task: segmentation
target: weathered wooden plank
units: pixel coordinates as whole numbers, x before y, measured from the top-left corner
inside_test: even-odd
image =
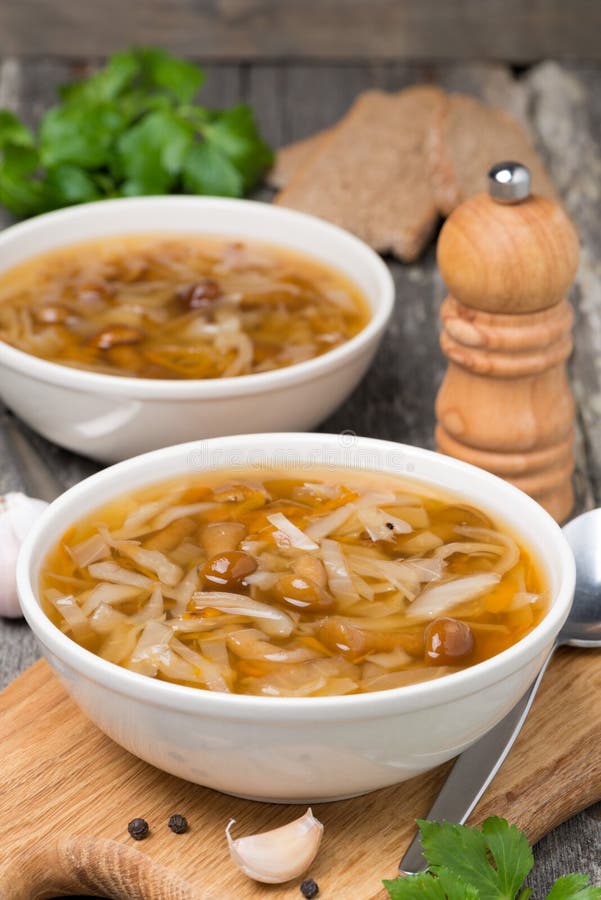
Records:
[[[33,634],[25,623],[21,620],[10,620],[0,618],[0,690],[40,657],[39,648]]]
[[[286,78],[286,68],[280,65],[268,64],[246,64],[241,67],[241,86],[242,100],[250,105],[255,113],[261,133],[271,147],[278,148],[286,144],[284,87]],[[259,186],[252,195],[255,199],[270,202],[275,192],[267,186]]]
[[[436,81],[451,90],[468,90],[523,115],[531,105],[538,138],[584,240],[585,263],[578,280],[576,342],[573,375],[582,411],[583,451],[578,477],[581,484],[581,504],[594,502],[589,489],[589,470],[595,481],[597,503],[601,481],[601,434],[598,424],[601,407],[601,312],[598,223],[599,215],[599,140],[601,136],[601,73],[593,67],[575,67],[569,72],[542,67],[520,82],[512,78],[502,66],[415,66],[376,63],[368,66],[271,66],[209,66],[205,96],[207,103],[229,103],[239,99],[250,101],[257,109],[262,129],[275,146],[324,127],[344,112],[356,92],[372,85],[393,90],[421,80]],[[398,297],[393,323],[370,374],[352,398],[323,426],[324,430],[362,433],[431,446],[434,395],[444,367],[437,343],[437,307],[444,293],[431,250],[417,266],[392,265]],[[543,841],[535,851],[541,866],[530,881],[536,896],[542,896],[558,873],[577,870],[587,871],[601,882],[598,854],[601,827],[591,811],[567,823]],[[35,61],[24,67],[9,59],[0,64],[0,104],[16,109],[32,122],[53,99],[55,85],[68,78],[74,69],[54,60]],[[38,652],[27,626],[0,620],[0,686],[5,684],[37,657]],[[32,437],[68,485],[94,469],[96,465],[55,448],[36,436]],[[6,457],[0,430],[0,492],[20,487],[17,470]],[[102,16],[111,15],[106,5]],[[103,48],[94,46],[94,55]],[[352,433],[342,439],[352,441]],[[28,0],[22,6],[32,9]]]
[[[599,101],[601,74],[600,69],[576,67],[571,71],[551,63],[545,63],[532,70],[524,80],[524,85],[529,94],[529,106],[534,127],[549,168],[580,234],[581,242],[581,262],[573,295],[576,316],[574,332],[575,346],[570,368],[579,411],[580,428],[576,482],[580,505],[590,506],[601,503],[601,429],[598,422],[601,408],[601,248],[598,225],[601,214],[601,154],[599,150],[599,138],[601,134],[601,105]]]
[[[31,127],[35,125],[47,108],[57,102],[57,91],[60,86],[79,77],[88,71],[88,67],[77,66],[72,63],[52,58],[45,58],[36,61],[35,66],[23,60],[19,64],[17,110]]]
[[[283,124],[285,143],[293,141],[326,128],[338,120],[348,109],[359,92],[371,86],[371,71],[369,66],[354,65],[341,67],[335,65],[319,63],[314,65],[292,64],[284,68],[284,101]]]
[[[527,883],[533,890],[533,898],[545,897],[556,879],[570,872],[580,872],[588,874],[593,884],[601,886],[601,857],[599,851],[601,844],[601,804],[596,804],[563,824],[542,839],[534,848],[535,868]]]
[[[438,345],[438,313],[443,287],[434,263],[434,251],[431,247],[422,264],[410,266],[392,263],[391,267],[396,289],[396,302],[392,320],[371,369],[354,393],[339,410],[322,425],[321,431],[343,434],[342,440],[352,444],[352,434],[364,435],[433,448],[434,399],[444,371],[444,361]]]
[[[415,84],[427,83],[433,81],[431,64],[427,63],[419,64],[405,62],[401,60],[397,61],[375,61],[370,64],[370,87],[387,91],[398,91]]]
[[[446,90],[453,93],[458,92],[468,93],[478,97],[490,105],[501,107],[510,113],[529,129],[530,127],[527,108],[528,94],[520,80],[515,78],[507,65],[484,62],[476,62],[459,65],[434,65],[427,70],[428,76]]]
[[[241,67],[242,99],[254,109],[261,132],[267,142],[274,147],[282,146],[285,142],[284,124],[285,114],[284,86],[286,78],[286,68],[280,65],[264,64],[257,65],[246,65]]]
[[[529,94],[520,81],[514,77],[507,65],[491,63],[443,64],[415,64],[384,62],[372,62],[369,67],[351,66],[345,67],[322,64],[309,66],[301,64],[275,68],[287,86],[287,100],[285,112],[286,133],[289,140],[296,140],[334,124],[338,117],[347,110],[359,91],[372,88],[388,91],[399,91],[416,84],[437,84],[450,93],[462,92],[471,94],[494,106],[501,107],[513,115],[535,137],[530,124],[527,107]],[[312,103],[304,100],[308,91],[317,87],[322,91],[322,102],[316,111]],[[262,71],[262,66],[250,66],[252,74]],[[309,105],[308,116],[304,111]],[[282,143],[276,140],[275,145]]]
[[[292,3],[279,0],[146,0],[143,6],[112,0],[92,4],[76,0],[4,0],[0,7],[0,47],[3,52],[30,56],[54,54],[78,59],[111,53],[130,41],[163,45],[181,53],[212,59],[437,59],[441,60],[490,58],[522,62],[552,57],[600,59],[601,51],[597,38],[600,22],[601,7],[592,0],[548,0],[544,3],[525,3],[521,0],[464,0],[461,4],[431,0],[369,0],[306,0]]]
[[[240,102],[242,89],[241,69],[240,65],[220,64],[203,65],[206,77],[199,96],[204,104],[217,108],[230,106],[235,103]]]
[[[598,225],[601,208],[601,155],[599,151],[601,134],[601,70],[597,67],[572,66],[567,68],[544,63],[530,72],[522,82],[528,94],[528,108],[539,145],[581,237],[582,259],[572,297],[576,314],[574,331],[575,347],[570,366],[572,381],[579,410],[575,485],[578,509],[601,504],[601,263],[601,242]],[[601,883],[599,848],[601,844],[601,818],[598,805],[576,817],[543,839],[535,849],[535,858],[540,865],[528,881],[536,896],[543,896],[549,889],[553,880],[567,871],[587,871],[596,885]]]

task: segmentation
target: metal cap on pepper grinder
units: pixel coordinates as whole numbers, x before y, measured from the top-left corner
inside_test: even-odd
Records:
[[[489,193],[499,203],[512,204],[518,203],[530,197],[531,173],[527,167],[515,161],[500,162],[492,167],[488,173]]]
[[[530,192],[530,173],[527,167],[516,161],[501,161],[492,167],[488,175],[488,191],[469,197],[452,212],[441,229],[437,249],[437,258],[441,274],[450,294],[463,305],[488,312],[505,314],[529,313],[552,307],[564,299],[574,279],[578,262],[578,240],[575,230],[564,209],[551,199]]]

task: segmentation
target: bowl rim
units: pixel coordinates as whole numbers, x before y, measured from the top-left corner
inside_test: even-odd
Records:
[[[93,217],[98,212],[114,209],[116,214],[123,208],[199,207],[207,211],[218,208],[281,220],[282,225],[300,223],[315,230],[316,237],[329,235],[346,242],[349,254],[363,259],[377,280],[377,295],[369,300],[371,317],[363,329],[339,346],[311,359],[271,371],[218,379],[148,379],[94,372],[64,365],[40,358],[0,341],[0,364],[41,381],[85,393],[90,392],[106,396],[127,396],[134,399],[154,399],[243,396],[318,378],[357,355],[382,333],[392,313],[395,294],[394,282],[388,268],[379,255],[360,239],[341,228],[315,216],[260,201],[187,195],[173,195],[110,199],[82,204],[43,214],[11,226],[0,233],[0,254],[6,243],[25,239],[33,233],[53,228],[58,222]],[[117,226],[113,236],[146,233],[139,229],[120,231]],[[286,248],[286,241],[258,240]],[[76,238],[52,249],[56,250],[79,242]],[[231,231],[232,238],[237,236],[234,227]],[[307,256],[319,259],[312,251]]]
[[[560,575],[556,595],[550,610],[535,628],[514,645],[491,658],[461,671],[430,681],[370,693],[306,698],[254,696],[213,692],[157,680],[127,670],[84,649],[53,624],[43,611],[36,597],[37,591],[32,581],[45,554],[53,543],[49,538],[55,516],[66,508],[76,508],[80,500],[97,494],[113,497],[123,493],[123,481],[131,472],[146,470],[149,476],[139,484],[151,484],[154,465],[160,458],[167,466],[171,460],[174,476],[182,462],[202,446],[204,451],[234,451],[242,447],[257,451],[284,443],[301,451],[317,445],[327,450],[341,447],[340,435],[307,433],[272,433],[207,439],[159,449],[113,465],[83,480],[65,492],[42,513],[22,545],[17,562],[17,587],[24,616],[40,643],[63,663],[76,672],[112,691],[152,705],[230,720],[283,722],[290,721],[322,721],[333,716],[338,720],[372,719],[420,708],[424,709],[476,693],[527,666],[539,654],[549,648],[569,612],[575,586],[575,566],[573,554],[559,526],[543,508],[520,490],[491,474],[468,464],[429,450],[370,438],[357,438],[357,447],[361,450],[402,453],[407,460],[442,465],[450,472],[462,472],[495,499],[486,506],[503,518],[502,507],[518,508],[530,515],[552,544],[548,555],[557,559]],[[410,475],[410,471],[404,475],[428,483],[427,477]],[[121,485],[119,490],[109,490],[116,480]],[[383,466],[370,471],[387,471]]]

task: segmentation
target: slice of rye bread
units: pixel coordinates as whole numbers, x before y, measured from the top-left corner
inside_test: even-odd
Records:
[[[529,167],[532,174],[532,191],[558,201],[557,194],[540,158],[523,127],[505,111],[491,107],[468,95],[449,95],[447,103],[439,107],[428,136],[427,149],[432,187],[440,215],[447,216],[468,197],[487,190],[487,172],[496,163],[506,161],[518,161]]]
[[[275,199],[276,203],[319,216],[348,229],[380,252],[392,252],[405,262],[415,260],[430,238],[438,221],[438,214],[430,183],[424,146],[434,118],[446,101],[446,95],[437,88],[419,85],[393,95],[373,90],[360,95],[349,112],[331,132],[321,147],[296,174],[289,184]]]
[[[315,154],[320,152],[334,129],[333,127],[319,132],[311,136],[292,143],[278,150],[276,154],[274,165],[267,173],[266,180],[269,186],[279,190],[284,188],[296,174]]]

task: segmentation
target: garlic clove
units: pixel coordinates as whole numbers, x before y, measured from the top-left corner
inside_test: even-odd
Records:
[[[48,505],[45,501],[30,497],[20,492],[12,492],[0,497],[0,513],[6,511],[12,524],[14,532],[19,541],[22,542],[35,522]]]
[[[22,616],[17,594],[16,581],[16,562],[20,546],[31,527],[48,504],[43,501],[29,497],[21,493],[11,492],[0,497],[0,616],[14,618]]]
[[[259,882],[276,884],[288,881],[303,874],[316,856],[323,834],[323,825],[314,816],[310,807],[304,815],[286,825],[260,834],[233,839],[231,835],[231,829],[235,822],[233,818],[225,830],[232,859],[247,876]]]

